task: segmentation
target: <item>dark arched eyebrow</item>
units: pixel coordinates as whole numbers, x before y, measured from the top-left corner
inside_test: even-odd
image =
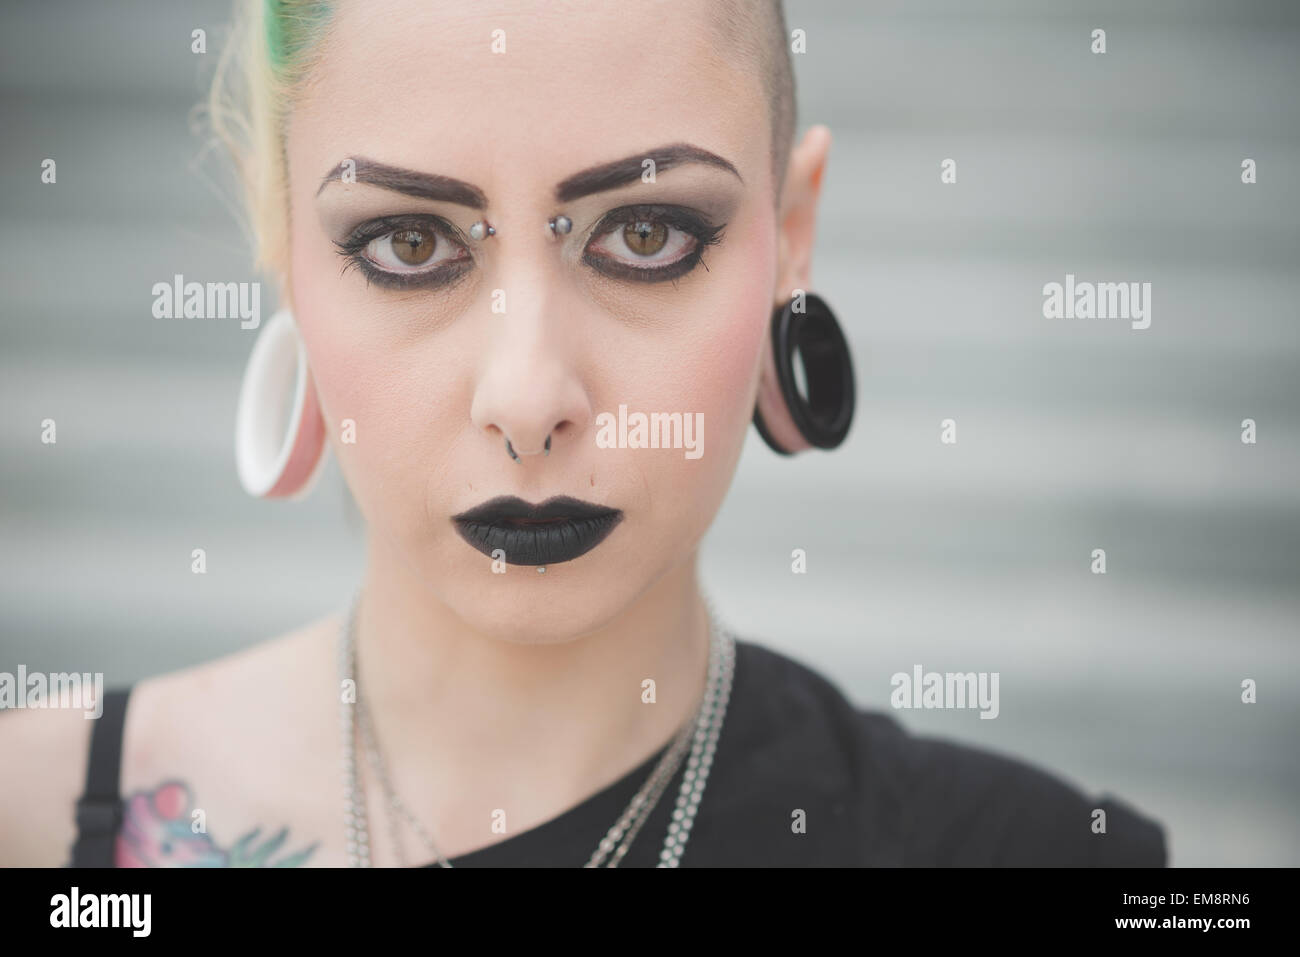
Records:
[[[366,183],[388,190],[424,199],[449,202],[479,210],[487,208],[487,197],[481,189],[470,183],[450,177],[392,166],[365,158],[352,158],[355,165],[355,182]],[[317,192],[317,196],[332,182],[340,182],[343,163],[339,163],[325,175]]]
[[[730,172],[743,182],[738,171],[732,163],[714,153],[687,143],[677,143],[639,152],[617,160],[594,166],[568,177],[555,187],[555,199],[560,202],[568,202],[587,195],[615,188],[640,179],[643,173],[643,165],[646,158],[654,161],[656,174],[676,166],[694,163],[710,165]]]
[[[560,182],[555,188],[555,199],[560,202],[567,202],[634,182],[642,177],[645,159],[653,159],[656,174],[678,166],[694,163],[713,166],[730,172],[744,182],[735,166],[719,155],[687,143],[677,143],[642,151],[580,171]],[[423,199],[449,202],[479,210],[485,209],[488,203],[486,195],[478,186],[455,178],[392,166],[365,158],[353,158],[355,166],[355,181]],[[317,196],[332,182],[341,182],[340,162],[323,176]]]

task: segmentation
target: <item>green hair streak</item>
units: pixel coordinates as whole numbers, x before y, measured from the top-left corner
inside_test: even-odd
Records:
[[[326,2],[312,4],[305,9],[311,11],[305,14],[302,7],[292,7],[281,0],[264,0],[267,46],[271,65],[275,71],[282,72],[292,65],[308,43],[312,41],[321,26],[328,17],[330,4]]]

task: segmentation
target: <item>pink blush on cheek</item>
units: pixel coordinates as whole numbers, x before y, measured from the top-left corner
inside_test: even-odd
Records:
[[[330,288],[337,279],[336,275],[316,277],[309,262],[304,269],[295,272],[293,301],[296,325],[307,352],[311,374],[319,396],[328,431],[336,433],[339,418],[352,418],[360,421],[370,404],[383,392],[384,362],[382,356],[359,335],[361,324],[344,322],[348,308],[346,303],[330,299]]]
[[[366,372],[378,364],[378,356],[367,357],[365,343],[357,338],[358,324],[340,321],[349,316],[349,298],[336,263],[331,259],[323,259],[319,242],[310,232],[314,217],[294,215],[291,220],[290,280],[295,323],[308,355],[308,362],[326,422],[327,433],[336,435],[338,418],[360,418],[366,395],[373,395],[374,377]]]
[[[735,287],[744,293],[726,296],[728,306],[723,321],[717,323],[715,333],[700,344],[700,362],[695,371],[697,381],[712,382],[708,394],[725,397],[728,404],[746,394],[760,367],[760,349],[768,346],[768,331],[771,313],[768,291],[771,285],[771,265],[759,259]],[[752,413],[751,409],[744,415],[747,420]]]
[[[749,293],[745,296],[718,297],[728,302],[727,314],[715,318],[706,335],[697,335],[689,348],[682,350],[678,361],[664,363],[656,374],[658,405],[644,411],[703,413],[704,458],[716,461],[715,455],[730,456],[724,449],[738,448],[753,414],[753,408],[748,399],[759,365],[760,349],[767,338],[766,298]]]

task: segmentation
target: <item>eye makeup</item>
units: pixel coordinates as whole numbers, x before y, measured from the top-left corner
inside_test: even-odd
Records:
[[[354,267],[371,283],[393,289],[432,288],[449,286],[468,273],[474,264],[468,241],[458,227],[444,218],[430,213],[386,216],[368,220],[351,229],[343,239],[333,242],[344,261],[343,273]],[[444,246],[451,246],[451,256],[433,260],[434,255],[442,252]]]
[[[715,223],[709,215],[687,206],[662,203],[625,205],[606,212],[589,231],[581,255],[582,264],[607,277],[628,282],[655,283],[680,279],[702,264],[705,248],[721,243],[726,223]],[[333,242],[345,262],[343,272],[355,267],[368,282],[389,289],[433,289],[451,286],[475,268],[475,257],[469,240],[454,223],[433,213],[409,213],[370,218],[351,228],[343,238]]]
[[[583,263],[608,277],[637,282],[660,282],[681,278],[701,263],[704,249],[721,242],[725,223],[714,224],[702,214],[687,207],[658,204],[644,204],[620,207],[607,213],[593,229],[582,255]],[[654,258],[665,249],[671,250],[667,256]]]

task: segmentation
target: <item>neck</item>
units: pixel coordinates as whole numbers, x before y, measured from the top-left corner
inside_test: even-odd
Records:
[[[709,649],[709,619],[696,579],[694,554],[600,627],[568,641],[528,644],[486,635],[436,596],[384,542],[371,538],[367,573],[357,614],[356,637],[360,692],[366,699],[397,793],[440,838],[448,855],[492,842],[487,825],[492,808],[508,808],[511,834],[560,813],[630,771],[669,741],[692,716],[704,690]],[[463,843],[448,834],[457,818],[469,822]],[[643,680],[654,678],[656,702],[643,704]],[[482,821],[482,839],[476,841],[474,821]]]

